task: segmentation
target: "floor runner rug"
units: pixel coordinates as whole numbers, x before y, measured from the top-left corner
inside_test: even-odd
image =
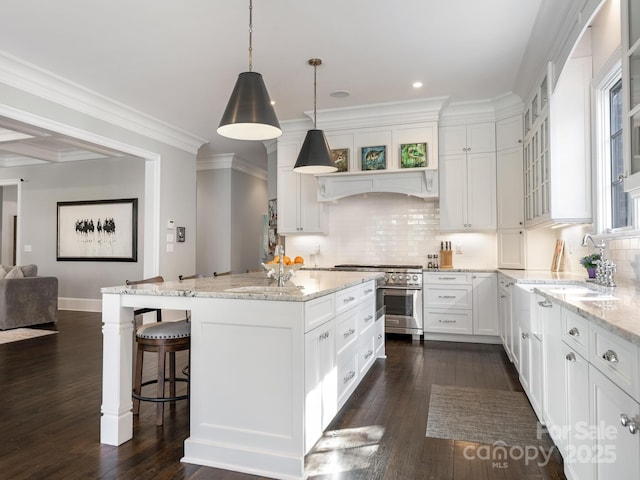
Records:
[[[439,385],[433,384],[431,390],[428,414],[426,436],[437,438],[489,444],[499,443],[509,446],[539,446],[545,448],[552,446],[544,428],[540,426],[524,392]]]

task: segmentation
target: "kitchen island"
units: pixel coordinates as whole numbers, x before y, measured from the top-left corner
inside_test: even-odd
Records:
[[[131,386],[132,373],[133,309],[143,307],[191,311],[190,392],[190,436],[185,440],[184,462],[285,479],[303,478],[305,456],[377,358],[384,356],[384,320],[376,319],[375,298],[375,279],[382,274],[371,272],[334,272],[301,270],[282,288],[262,272],[213,278],[103,288],[103,396],[101,424],[101,444],[120,445],[133,437]]]

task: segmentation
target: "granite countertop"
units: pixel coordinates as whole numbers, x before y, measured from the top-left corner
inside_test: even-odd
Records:
[[[300,270],[282,287],[278,287],[276,280],[268,278],[265,272],[259,272],[211,277],[180,281],[166,281],[162,283],[107,287],[101,289],[102,294],[122,294],[168,296],[264,300],[289,301],[306,301],[384,276],[384,274],[375,272],[356,272],[309,270]]]
[[[517,283],[541,284],[534,290],[544,297],[581,316],[588,319],[597,325],[635,344],[640,346],[640,320],[637,313],[640,306],[640,286],[636,283],[621,283],[614,287],[603,287],[591,282],[587,282],[584,274],[557,272],[513,270],[498,270]],[[565,294],[558,291],[558,285],[566,285],[568,284],[584,286],[605,294],[611,295],[615,299],[595,301],[591,300],[580,300],[580,296],[575,294]]]

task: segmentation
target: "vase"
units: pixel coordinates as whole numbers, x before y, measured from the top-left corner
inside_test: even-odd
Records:
[[[594,268],[587,268],[588,276],[588,278],[592,279],[596,277],[596,269]]]

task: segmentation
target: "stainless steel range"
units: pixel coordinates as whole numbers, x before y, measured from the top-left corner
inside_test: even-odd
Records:
[[[419,265],[369,265],[344,264],[333,267],[337,270],[364,271],[376,271],[385,273],[384,281],[379,282],[377,290],[377,309],[383,308],[385,312],[385,331],[391,333],[411,334],[415,337],[423,334],[422,274],[423,267]]]

